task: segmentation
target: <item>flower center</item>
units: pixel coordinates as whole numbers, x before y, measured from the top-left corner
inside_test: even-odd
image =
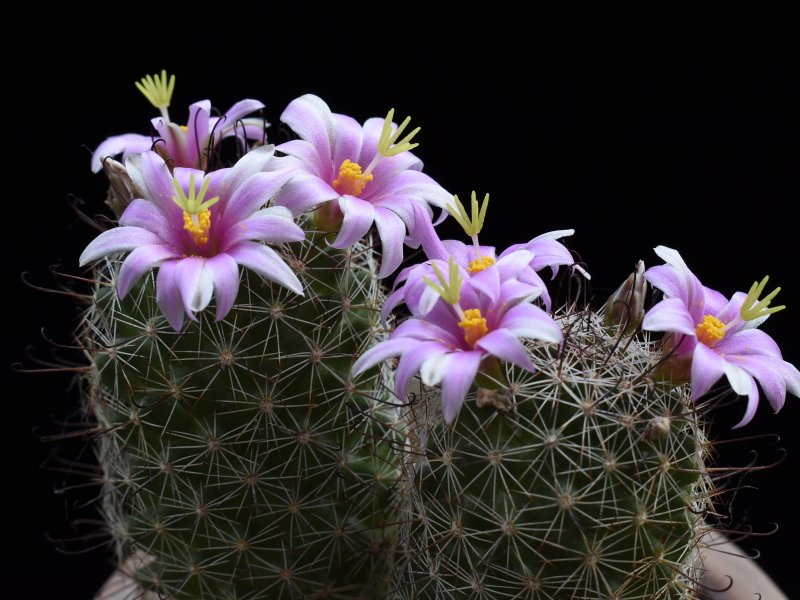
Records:
[[[362,167],[357,163],[352,162],[348,159],[345,159],[340,168],[338,176],[333,182],[333,186],[336,191],[343,195],[359,196],[368,182],[373,180],[373,174],[362,174]]]
[[[208,234],[211,224],[211,211],[207,209],[195,214],[191,214],[185,211],[183,213],[184,225],[184,229],[190,232],[193,236],[195,243],[199,245],[208,243]]]
[[[468,265],[468,270],[470,274],[474,274],[480,272],[484,270],[495,263],[495,261],[492,257],[488,256],[483,256],[475,259],[471,261]]]
[[[457,324],[464,329],[464,334],[466,342],[473,347],[478,340],[488,333],[488,328],[486,323],[486,319],[481,316],[480,309],[469,309],[464,312],[464,319]]]
[[[701,323],[696,328],[696,337],[700,342],[709,347],[714,347],[718,342],[722,340],[725,334],[725,324],[713,315],[705,315]]]
[[[186,194],[178,180],[173,178],[173,183],[176,193],[172,198],[176,205],[182,209],[183,213],[184,229],[191,233],[197,246],[208,243],[208,234],[211,224],[211,216],[210,207],[219,201],[219,196],[205,200],[205,195],[209,187],[210,179],[205,177],[198,193],[195,184],[195,175],[191,172],[189,182],[189,193]]]

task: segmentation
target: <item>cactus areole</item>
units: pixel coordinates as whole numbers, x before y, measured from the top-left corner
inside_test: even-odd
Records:
[[[697,551],[713,489],[705,462],[708,454],[703,419],[693,404],[724,374],[735,392],[750,397],[743,426],[758,406],[757,380],[775,411],[800,390],[800,375],[758,325],[783,307],[770,307],[774,292],[759,300],[767,280],[730,299],[700,284],[674,249],[656,248],[666,264],[645,271],[643,262],[602,309],[554,307],[544,268],[583,286],[590,276],[561,241],[572,229],[540,234],[500,251],[479,242],[490,199],[472,194],[469,208],[426,174],[415,154],[420,130],[393,123],[393,113],[359,123],[309,94],[292,101],[280,117],[298,136],[274,148],[268,143],[260,101],[244,100],[216,118],[207,100],[191,105],[185,126],[169,120],[175,77],[163,72],[136,84],[160,115],[153,119],[154,137],[127,134],[106,139],[92,156],[92,170],[105,170],[112,184],[108,202],[119,221],[87,246],[80,263],[90,268],[95,287],[79,333],[90,366],[83,390],[88,413],[102,432],[95,441],[104,479],[101,505],[118,557],[142,594],[189,600],[440,598],[692,599],[702,569]],[[435,226],[451,215],[470,241],[440,240]],[[421,260],[400,270],[405,246],[423,249]],[[665,297],[646,313],[646,281]],[[381,279],[396,273],[393,290],[385,289]]]

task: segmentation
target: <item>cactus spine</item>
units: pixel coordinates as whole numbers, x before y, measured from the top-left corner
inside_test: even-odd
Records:
[[[104,430],[98,444],[100,462],[104,469],[104,507],[121,559],[135,551],[148,562],[134,574],[144,588],[174,598],[333,598],[364,599],[381,597],[388,574],[394,536],[392,487],[398,476],[389,423],[394,417],[373,398],[381,375],[359,385],[364,394],[356,394],[348,376],[352,359],[377,336],[376,320],[382,297],[375,275],[377,258],[370,247],[360,244],[345,252],[329,249],[322,238],[310,235],[311,240],[282,248],[305,287],[303,298],[245,271],[236,306],[224,320],[216,323],[208,310],[178,333],[169,328],[156,305],[152,273],[121,302],[116,295],[117,261],[99,266],[94,301],[84,320],[83,339],[94,368],[86,383],[86,399],[92,413]]]
[[[534,374],[515,368],[507,368],[507,390],[479,390],[467,400],[455,422],[445,427],[433,390],[425,389],[405,413],[410,432],[405,474],[413,483],[408,519],[402,534],[407,556],[396,577],[404,598],[659,599],[692,597],[692,580],[697,574],[696,544],[703,525],[700,514],[708,499],[710,484],[704,469],[705,448],[703,431],[688,401],[686,386],[676,387],[655,381],[647,375],[657,357],[650,343],[620,339],[602,325],[602,317],[587,311],[560,317],[565,333],[564,348],[534,347],[529,354],[539,370]]]

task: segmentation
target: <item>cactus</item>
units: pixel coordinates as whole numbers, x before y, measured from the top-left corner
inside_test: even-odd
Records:
[[[559,322],[567,333],[562,349],[542,345],[530,348],[530,356],[537,368],[535,375],[515,367],[506,369],[507,389],[477,389],[450,426],[443,424],[435,393],[424,386],[404,413],[410,432],[405,474],[413,483],[408,519],[401,536],[406,556],[396,584],[406,598],[506,598],[635,599],[690,598],[698,570],[696,548],[704,524],[700,516],[709,498],[710,483],[704,467],[705,437],[697,414],[688,403],[687,388],[654,381],[648,374],[658,359],[651,342],[621,340],[602,324],[602,317],[587,310],[561,315]]]
[[[774,341],[754,327],[783,306],[769,307],[777,291],[760,300],[767,279],[730,299],[700,284],[674,249],[655,248],[666,264],[645,271],[643,262],[600,312],[573,308],[553,316],[547,286],[537,272],[545,267],[581,270],[559,240],[573,230],[552,231],[498,253],[478,241],[490,199],[471,194],[471,211],[422,172],[405,119],[398,128],[389,115],[359,124],[309,94],[293,101],[281,117],[301,139],[247,151],[231,169],[200,171],[220,162],[216,148],[224,136],[255,140],[266,123],[239,118],[264,105],[246,99],[225,113],[235,124],[212,117],[207,100],[191,106],[193,130],[170,123],[167,110],[174,81],[163,74],[143,83],[147,97],[162,114],[156,151],[141,151],[142,136],[109,138],[92,157],[96,170],[111,149],[131,154],[125,164],[106,162],[112,186],[108,201],[122,225],[100,234],[81,255],[81,264],[97,261],[93,302],[80,335],[91,364],[84,386],[88,410],[99,423],[98,454],[104,471],[102,504],[122,564],[129,565],[141,589],[179,600],[487,598],[658,600],[692,597],[700,569],[697,550],[713,490],[705,466],[707,447],[702,421],[692,404],[725,374],[735,392],[749,396],[745,425],[758,406],[758,380],[776,411],[788,391],[800,395],[800,372],[782,359]],[[430,206],[447,209],[474,243],[438,239]],[[422,247],[428,260],[402,270],[389,297],[380,282],[402,263],[404,243]],[[666,298],[644,313],[647,281]],[[411,316],[394,327],[388,313],[404,302]],[[660,341],[638,334],[638,329],[667,333]],[[421,380],[414,395],[406,394],[416,372]]]
[[[170,329],[156,305],[151,274],[121,302],[116,291],[119,263],[111,260],[96,270],[95,300],[84,320],[83,337],[93,368],[85,387],[90,411],[104,430],[98,441],[100,463],[104,469],[104,509],[122,561],[133,551],[150,561],[134,574],[143,587],[174,598],[380,598],[393,546],[392,487],[398,475],[389,426],[392,414],[368,394],[355,394],[348,378],[352,358],[376,336],[376,316],[383,297],[374,276],[377,258],[369,246],[359,245],[346,253],[326,247],[321,238],[283,248],[304,284],[303,298],[247,272],[235,306],[224,320],[215,323],[207,311],[178,334]],[[375,378],[359,389],[377,389]]]

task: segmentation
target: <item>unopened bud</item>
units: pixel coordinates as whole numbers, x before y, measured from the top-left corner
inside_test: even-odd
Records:
[[[121,163],[110,158],[106,158],[103,163],[104,171],[109,182],[109,188],[107,196],[106,203],[114,212],[118,219],[131,202],[135,196],[135,186],[129,175],[125,166]]]
[[[631,335],[638,329],[644,316],[644,302],[647,289],[647,284],[644,274],[645,267],[644,262],[640,260],[636,265],[636,269],[610,297],[605,306],[604,317],[606,326],[615,326],[623,328],[623,335]]]

